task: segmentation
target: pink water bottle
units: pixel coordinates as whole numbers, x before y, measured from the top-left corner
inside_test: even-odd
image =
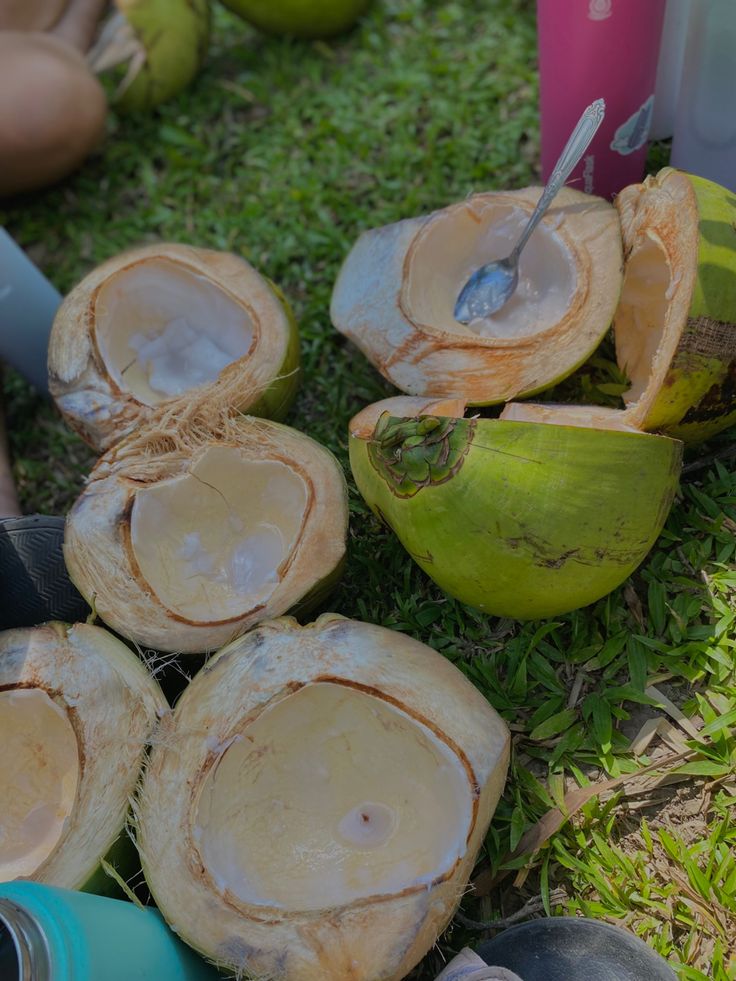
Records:
[[[605,119],[582,160],[566,182],[572,187],[605,197],[611,197],[626,185],[640,181],[643,175],[654,100],[654,90],[666,0],[537,0],[541,100],[542,177],[546,181],[576,122],[587,105],[597,98],[604,98],[606,105]]]

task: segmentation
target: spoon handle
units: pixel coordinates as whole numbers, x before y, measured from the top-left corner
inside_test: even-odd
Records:
[[[586,108],[563,150],[536,206],[512,254],[517,259],[529,238],[551,203],[589,145],[603,120],[605,112],[605,103],[603,99],[598,99]]]

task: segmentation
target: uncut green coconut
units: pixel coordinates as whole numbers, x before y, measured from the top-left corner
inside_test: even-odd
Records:
[[[621,220],[626,260],[622,295],[614,320],[617,360],[632,382],[624,396],[630,422],[641,429],[664,432],[688,442],[706,439],[736,422],[736,198],[733,193],[712,182],[667,167],[641,184],[625,188],[615,200]]]
[[[305,628],[289,618],[268,622],[218,652],[196,676],[166,720],[142,782],[137,803],[137,841],[146,878],[159,909],[179,936],[218,966],[240,976],[296,981],[392,981],[403,978],[432,946],[459,904],[504,784],[509,757],[509,733],[503,721],[459,670],[434,650],[396,631],[327,614]]]
[[[66,520],[64,556],[71,579],[99,616],[117,632],[142,645],[165,651],[193,653],[212,651],[263,620],[318,601],[334,586],[342,569],[348,520],[346,483],[340,466],[328,450],[301,432],[268,420],[211,413],[207,399],[186,409],[171,409],[100,458]]]
[[[508,255],[540,196],[540,187],[515,191],[480,194],[428,216],[410,219],[363,233],[344,262],[334,289],[330,313],[335,327],[353,341],[379,371],[398,388],[411,395],[464,398],[470,405],[486,405],[541,391],[570,374],[595,349],[609,327],[620,294],[622,258],[620,229],[615,209],[606,201],[564,187],[521,255],[519,288],[512,299],[498,314],[463,325],[454,319],[453,309],[460,290],[472,272],[486,262]]]
[[[379,402],[360,413],[350,424],[350,460],[357,487],[374,512],[391,527],[414,560],[445,591],[465,603],[495,615],[526,619],[554,616],[595,602],[623,582],[645,557],[662,529],[676,491],[683,445],[677,440],[614,427],[585,428],[575,425],[462,417],[462,411],[449,415],[408,415],[398,412],[395,400],[390,415]]]
[[[208,49],[210,29],[210,10],[208,0],[114,0],[114,12],[105,25],[89,57],[91,67],[98,74],[114,69],[124,73],[117,89],[115,100],[119,107],[128,111],[149,110],[175,96],[191,82],[201,67]]]
[[[254,26],[269,34],[280,35],[289,35],[302,38],[326,38],[346,31],[370,6],[371,0],[223,0],[224,5]]]
[[[129,251],[110,259],[88,274],[68,295],[57,312],[50,338],[48,363],[50,390],[67,423],[98,451],[104,451],[158,412],[189,404],[193,398],[205,397],[252,415],[283,418],[294,400],[299,380],[299,337],[294,315],[280,291],[241,258],[231,254],[182,245],[162,243]]]
[[[65,888],[100,892],[115,891],[114,881],[105,875],[100,863],[106,858],[115,865],[126,855],[128,807],[146,755],[147,744],[168,707],[160,689],[141,662],[123,643],[101,628],[84,624],[51,623],[37,627],[0,632],[0,744],[4,750],[0,775],[0,882],[23,878]],[[132,871],[122,867],[123,876]]]

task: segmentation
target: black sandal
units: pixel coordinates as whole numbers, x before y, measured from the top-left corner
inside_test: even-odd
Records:
[[[476,954],[468,950],[461,952],[440,975],[437,981],[492,981],[518,977],[519,981],[677,981],[676,975],[666,962],[640,939],[625,929],[597,920],[573,917],[552,917],[532,920],[504,931],[493,939],[480,945]]]
[[[64,518],[54,516],[34,515],[21,517],[0,518],[0,629],[33,626],[51,620],[74,622],[85,621],[91,610],[69,578],[63,557]]]

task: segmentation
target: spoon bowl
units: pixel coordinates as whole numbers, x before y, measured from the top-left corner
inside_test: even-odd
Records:
[[[509,256],[482,266],[471,275],[461,290],[454,308],[454,318],[465,326],[476,319],[483,319],[496,313],[506,304],[517,289],[519,277],[518,272],[519,257],[527,242],[567,178],[577,164],[588,147],[604,118],[605,104],[603,99],[598,99],[586,108],[569,139],[519,240]]]

